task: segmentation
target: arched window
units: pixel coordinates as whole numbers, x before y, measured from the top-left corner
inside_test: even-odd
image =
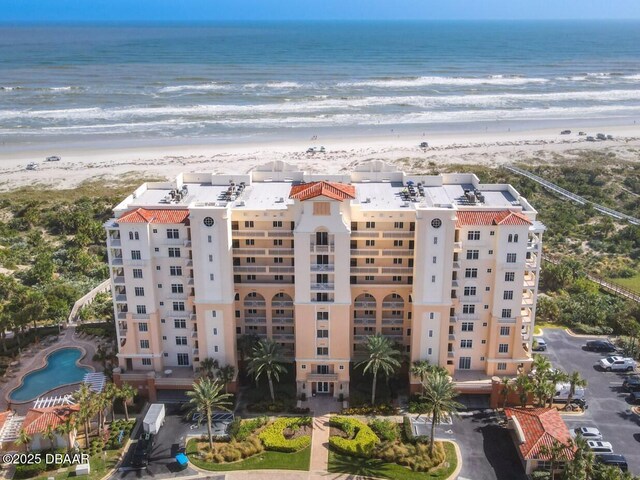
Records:
[[[134,236],[135,240],[139,240],[139,234],[136,230],[136,232],[134,232]]]
[[[513,236],[514,235],[510,234],[508,236],[508,243],[512,243],[513,241]]]
[[[129,239],[132,240],[134,239],[133,231],[132,233],[130,230],[129,235]]]
[[[518,234],[514,234],[514,243],[517,243],[518,241]]]
[[[234,300],[236,301],[239,301],[240,300],[240,296],[239,293],[238,294],[236,291],[235,296]]]

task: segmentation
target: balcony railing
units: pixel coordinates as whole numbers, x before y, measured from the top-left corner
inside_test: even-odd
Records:
[[[307,382],[308,381],[337,381],[338,379],[338,374],[332,373],[328,373],[324,374],[320,373],[309,373],[306,377]]]
[[[375,325],[377,319],[373,318],[354,318],[354,324],[357,325]]]
[[[293,301],[272,301],[271,306],[274,307],[289,307],[289,308],[293,307]]]
[[[383,232],[383,238],[413,238],[414,236],[414,232],[408,231],[390,231],[388,232]]]
[[[114,247],[120,247],[121,245],[121,241],[119,238],[117,239],[109,237],[109,246]]]
[[[336,267],[332,264],[311,264],[310,267],[310,271],[315,272],[333,272],[335,268]]]
[[[128,312],[117,312],[116,317],[118,320],[122,320],[126,319],[127,313]]]
[[[272,323],[275,324],[293,324],[294,322],[294,318],[292,317],[273,317],[272,319]]]
[[[382,254],[386,256],[398,256],[396,257],[413,256],[414,254],[414,250],[404,249],[391,249],[387,250],[382,250]]]
[[[233,230],[232,232],[232,236],[235,237],[265,237],[266,235],[266,231],[256,230]]]
[[[361,249],[351,249],[351,255],[354,256],[378,256],[380,251],[381,250]]]
[[[311,283],[310,285],[310,289],[313,290],[325,291],[334,289],[334,284],[332,283]]]
[[[289,256],[294,255],[294,249],[292,248],[279,248],[275,249],[269,249],[269,255],[276,256],[281,255],[285,256]]]
[[[127,297],[126,294],[117,294],[115,297],[116,302],[125,302],[127,301]]]
[[[358,274],[356,273],[365,274],[377,274],[379,270],[377,267],[351,267],[351,269],[350,270],[352,274]]]
[[[111,260],[111,265],[119,266],[123,265],[123,258],[121,257],[112,257]]]
[[[383,302],[382,305],[383,308],[396,308],[403,309],[404,307],[404,302],[402,301],[389,301],[387,302]]]
[[[266,273],[267,267],[265,266],[234,266],[233,269],[234,273]]]
[[[295,269],[295,267],[291,266],[270,266],[269,268],[269,272],[272,273],[294,273]]]
[[[351,233],[351,237],[354,238],[378,238],[379,236],[379,232],[375,231],[352,231]]]
[[[294,341],[295,339],[295,334],[291,333],[292,334],[274,334],[272,335],[272,339],[276,341]]]
[[[275,230],[271,231],[268,231],[268,237],[289,237],[289,238],[294,236],[294,232],[290,230]]]
[[[266,324],[266,317],[245,317],[245,321],[244,319],[245,324],[252,325],[262,324]]]
[[[376,307],[376,302],[374,301],[366,302],[368,301],[357,301],[355,302],[354,303],[354,307],[357,308],[370,308],[375,309]]]
[[[405,322],[403,318],[384,318],[383,316],[382,321],[382,325],[383,327],[389,325],[401,325]]]
[[[117,277],[113,277],[113,283],[117,285],[121,285],[125,283],[125,279],[124,276],[115,276]]]
[[[264,300],[244,300],[243,304],[246,308],[246,306],[253,307],[265,307],[266,305],[266,301]]]
[[[382,267],[381,272],[383,274],[412,274],[413,272],[413,268],[409,267]]]
[[[454,261],[453,264],[453,268],[454,270],[458,270],[462,267],[461,266],[459,261]]]
[[[233,248],[233,254],[236,255],[265,255],[266,253],[266,249],[246,248]]]
[[[318,245],[311,243],[313,244],[310,244],[311,251],[315,253],[321,253],[334,252],[335,250],[335,244],[323,245]]]

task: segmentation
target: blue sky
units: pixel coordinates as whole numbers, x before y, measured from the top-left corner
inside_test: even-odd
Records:
[[[460,19],[464,20],[487,19],[640,19],[640,0],[611,0],[607,2],[600,0],[0,0],[0,22],[20,23],[43,22],[166,22],[268,20],[341,20]]]

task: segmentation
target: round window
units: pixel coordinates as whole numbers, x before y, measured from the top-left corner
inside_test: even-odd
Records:
[[[440,219],[436,218],[431,221],[431,226],[434,228],[440,228],[442,224],[442,222]]]
[[[205,217],[203,220],[204,225],[208,227],[212,227],[214,224],[214,219],[210,217]]]

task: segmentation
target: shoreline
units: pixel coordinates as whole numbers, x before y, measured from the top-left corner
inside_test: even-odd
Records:
[[[368,160],[377,159],[402,163],[401,168],[410,169],[410,163],[436,165],[464,164],[497,165],[528,160],[551,161],[558,155],[575,155],[576,151],[606,150],[625,160],[639,161],[640,126],[632,125],[608,126],[573,129],[571,135],[560,135],[558,128],[500,132],[448,132],[424,136],[404,133],[396,135],[351,137],[347,136],[323,137],[316,140],[294,138],[268,141],[249,140],[225,144],[195,143],[207,139],[195,139],[190,143],[182,143],[141,146],[132,145],[98,149],[95,145],[53,147],[49,150],[24,150],[17,152],[8,152],[0,148],[0,192],[31,185],[52,186],[56,188],[70,188],[90,179],[115,180],[131,172],[141,175],[172,177],[181,172],[208,171],[219,173],[248,171],[257,165],[275,160],[282,160],[311,172],[337,173]],[[578,136],[578,130],[583,130],[590,135],[601,133],[614,135],[614,140],[587,142],[585,136]],[[312,146],[326,148],[326,153],[307,154],[306,149]],[[61,162],[44,162],[45,157],[56,154],[61,157]],[[40,169],[33,171],[25,170],[29,162],[37,162]],[[418,147],[421,141],[429,142],[429,148],[424,150]]]

